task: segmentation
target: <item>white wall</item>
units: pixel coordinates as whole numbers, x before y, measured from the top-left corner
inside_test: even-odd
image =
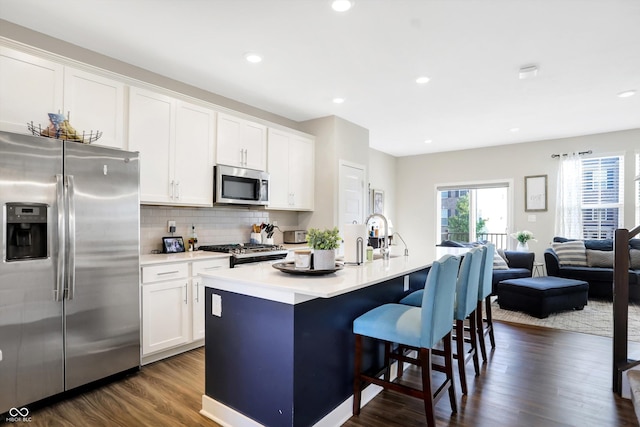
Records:
[[[369,167],[369,130],[336,116],[329,116],[300,123],[302,131],[315,135],[316,139],[315,150],[315,191],[314,212],[303,212],[299,214],[301,228],[329,228],[338,225],[338,194],[339,164],[340,160],[360,164],[367,168]]]
[[[396,193],[396,168],[397,158],[377,150],[369,149],[369,185],[371,189],[383,190],[384,194],[384,210],[383,214],[391,221],[394,227],[391,231],[399,231],[404,238],[404,234],[409,233],[409,229],[404,229],[398,226],[396,212],[397,212]]]
[[[640,129],[562,139],[550,140],[476,149],[397,158],[396,196],[397,208],[395,225],[408,242],[410,251],[423,253],[427,256],[434,256],[433,248],[440,241],[436,231],[436,185],[446,183],[463,183],[499,180],[513,180],[514,186],[512,231],[526,229],[533,232],[538,241],[529,243],[530,249],[536,253],[536,261],[543,261],[543,253],[554,236],[555,200],[558,159],[552,159],[550,155],[592,150],[595,157],[611,154],[625,154],[625,205],[624,210],[625,228],[634,227],[634,155],[640,148]],[[531,213],[524,211],[524,176],[548,174],[548,211]],[[535,222],[529,222],[529,215],[535,215]],[[412,231],[403,234],[403,229]]]

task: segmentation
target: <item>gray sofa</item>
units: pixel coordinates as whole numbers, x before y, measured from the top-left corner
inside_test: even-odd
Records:
[[[597,262],[591,260],[603,255],[612,260],[613,243],[612,239],[591,240],[586,238],[583,242],[588,255],[594,255],[587,257],[587,266],[563,265],[553,248],[548,248],[544,253],[547,275],[586,281],[589,285],[589,298],[612,299],[613,293],[613,268],[608,263],[601,260]],[[631,300],[640,301],[640,268],[631,268],[629,272],[629,295]],[[630,249],[640,250],[640,239],[631,239],[630,244]],[[561,237],[554,237],[554,243],[564,243],[574,240]]]

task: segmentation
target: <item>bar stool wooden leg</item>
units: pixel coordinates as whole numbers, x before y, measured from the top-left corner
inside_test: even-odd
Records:
[[[457,413],[457,407],[455,391],[453,373],[453,363],[452,340],[451,333],[449,333],[443,338],[444,348],[444,359],[445,373],[450,382],[450,385],[448,390],[451,408],[453,413]]]
[[[420,348],[420,355],[419,355],[421,367],[422,381],[423,398],[427,425],[430,426],[436,427],[434,401],[434,397],[431,388],[432,367],[431,358],[431,349],[424,348]]]
[[[465,361],[464,338],[464,320],[456,320],[456,353],[455,357],[457,360],[459,374],[461,386],[462,394],[467,394],[467,386],[465,368]]]
[[[482,301],[478,301],[476,312],[476,317],[478,342],[478,346],[480,349],[483,361],[485,364],[487,361],[486,345],[484,338],[484,325],[482,313]]]
[[[492,316],[491,305],[490,296],[487,296],[485,300],[486,310],[487,324],[487,328],[489,332],[490,341],[491,343],[491,347],[494,348],[496,347],[493,328]]]
[[[363,338],[362,335],[355,334],[355,339],[354,369],[353,399],[353,415],[359,415],[360,411],[361,399],[361,385],[362,385],[360,377],[361,369],[361,364],[362,342]]]
[[[476,322],[476,317],[475,313],[471,313],[469,317],[469,332],[471,345],[471,349],[474,367],[476,377],[480,375],[479,363],[478,350],[477,336],[476,331],[477,331]]]

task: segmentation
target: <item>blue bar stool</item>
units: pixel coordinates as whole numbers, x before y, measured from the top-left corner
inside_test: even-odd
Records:
[[[475,310],[477,306],[478,290],[480,279],[480,271],[485,247],[475,247],[465,254],[458,275],[456,289],[454,314],[455,328],[456,352],[453,357],[458,360],[458,368],[462,393],[467,394],[468,390],[467,386],[465,366],[468,361],[473,360],[475,373],[479,377],[479,361],[477,351],[477,331]],[[423,290],[417,290],[401,300],[399,304],[415,305],[418,299],[423,296]],[[465,340],[465,330],[464,321],[469,318],[469,338]],[[464,342],[469,342],[471,346],[469,351],[465,350]]]
[[[456,284],[456,278],[460,264],[460,257],[446,255],[434,263],[427,277],[423,301],[421,307],[414,307],[402,304],[385,304],[367,312],[353,321],[353,330],[356,342],[353,387],[353,415],[359,415],[362,388],[368,383],[377,384],[387,389],[423,399],[427,425],[435,427],[434,405],[448,390],[452,413],[457,411],[455,390],[453,383],[453,355],[451,345],[453,306]],[[362,372],[362,347],[363,337],[370,337],[384,342],[387,351],[394,342],[418,352],[418,358],[413,358],[393,352],[385,351],[385,372],[384,379],[380,379],[378,374],[369,374]],[[389,358],[396,359],[401,358],[406,362],[418,365],[422,368],[422,390],[389,381]],[[431,392],[431,350],[440,340],[444,341],[444,371],[446,378],[439,387],[434,396]]]
[[[476,308],[478,341],[478,346],[481,351],[483,362],[487,362],[487,356],[484,338],[488,333],[492,349],[495,349],[495,342],[492,319],[491,304],[490,298],[492,291],[493,260],[496,247],[492,244],[487,244],[480,275],[480,281],[477,306]],[[483,319],[482,310],[482,306],[483,300],[485,304],[486,319]]]
[[[424,295],[421,307],[416,307],[400,304],[385,304],[367,312],[353,321],[353,331],[355,335],[354,388],[353,415],[359,415],[360,409],[362,388],[369,383],[377,384],[387,389],[423,399],[428,426],[435,427],[434,405],[442,396],[444,391],[448,391],[452,412],[456,413],[457,409],[453,377],[452,345],[451,341],[453,310],[457,274],[461,259],[450,254],[433,263],[426,280]],[[370,374],[362,372],[362,357],[363,337],[368,337],[385,342],[385,362],[383,379],[379,378],[379,373]],[[422,371],[422,390],[390,381],[390,359],[401,360],[421,366]],[[433,396],[431,391],[432,371],[431,353],[433,348],[440,340],[444,340],[444,364],[442,368],[446,378]],[[418,352],[417,358],[408,357],[402,352],[389,352],[392,342]]]

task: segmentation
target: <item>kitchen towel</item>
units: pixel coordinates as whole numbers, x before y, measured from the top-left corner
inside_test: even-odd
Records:
[[[347,263],[355,263],[364,261],[365,253],[368,240],[367,233],[367,229],[366,225],[354,224],[345,224],[343,233],[344,239],[344,261]],[[362,257],[358,260],[357,238],[362,237]]]

